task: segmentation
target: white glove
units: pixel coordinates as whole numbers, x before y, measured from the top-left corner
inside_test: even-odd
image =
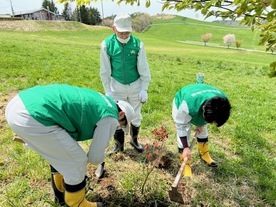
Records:
[[[141,102],[141,103],[145,103],[146,102],[148,98],[148,94],[146,90],[141,90],[139,94],[139,98]]]
[[[111,92],[107,92],[105,95],[110,97],[113,98],[113,93]]]

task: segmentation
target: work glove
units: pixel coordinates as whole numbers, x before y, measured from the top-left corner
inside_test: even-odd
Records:
[[[113,93],[111,92],[107,92],[105,95],[110,97],[113,98]]]
[[[141,103],[145,103],[146,102],[148,98],[148,94],[146,90],[141,90],[139,94],[139,98],[141,102]]]

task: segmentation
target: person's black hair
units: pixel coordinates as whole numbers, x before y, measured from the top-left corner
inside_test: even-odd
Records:
[[[207,123],[212,123],[214,122],[217,126],[218,127],[222,126],[228,119],[230,115],[231,106],[228,99],[224,97],[216,96],[215,97],[208,99],[203,105],[203,114],[204,118]]]

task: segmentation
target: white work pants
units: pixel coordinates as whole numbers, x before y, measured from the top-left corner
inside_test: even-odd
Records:
[[[66,184],[73,185],[79,184],[84,180],[86,172],[87,156],[83,149],[80,146],[66,131],[57,125],[53,126],[45,126],[40,123],[30,116],[19,96],[17,95],[7,104],[5,115],[8,123],[12,130],[32,149],[39,153],[43,157],[60,173],[64,176],[64,180]]]
[[[111,82],[111,89],[113,97],[116,101],[121,100],[126,101],[130,103],[134,110],[134,118],[131,123],[135,126],[138,127],[141,125],[142,117],[141,113],[142,105],[141,101],[139,99],[139,94],[141,90],[142,86],[141,85],[141,80],[139,79],[134,82],[130,84],[122,84],[114,79],[112,77]]]

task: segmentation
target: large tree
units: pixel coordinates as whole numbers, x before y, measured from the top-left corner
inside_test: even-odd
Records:
[[[72,10],[68,2],[66,3],[65,3],[63,12],[62,13],[62,14],[64,17],[66,21],[70,21],[72,18]]]
[[[56,14],[60,13],[59,12],[57,8],[56,6],[55,8],[55,2],[54,4],[53,0],[49,1],[51,0],[43,0],[42,4],[42,8],[48,9],[50,11],[55,13]]]
[[[80,5],[82,6],[77,7],[73,13],[72,18],[73,19],[82,23],[90,25],[97,25],[101,23],[102,21],[99,11],[95,8],[87,7],[84,5]]]
[[[261,39],[260,44],[266,45],[266,50],[269,51],[276,43],[276,0],[160,0],[163,5],[162,9],[174,9],[180,11],[186,9],[192,9],[196,11],[199,11],[207,18],[211,16],[220,17],[223,19],[239,20],[240,24],[250,26],[252,30],[256,29],[260,29],[261,33]],[[119,4],[123,2],[127,4],[133,5],[135,4],[140,5],[140,0],[116,0]],[[71,1],[75,1],[78,5],[89,4],[93,1],[98,1],[96,0],[70,0]],[[150,7],[151,3],[151,0],[144,0],[147,7]],[[276,61],[271,64],[271,67],[276,68]],[[58,0],[60,3],[67,2],[68,0]]]

